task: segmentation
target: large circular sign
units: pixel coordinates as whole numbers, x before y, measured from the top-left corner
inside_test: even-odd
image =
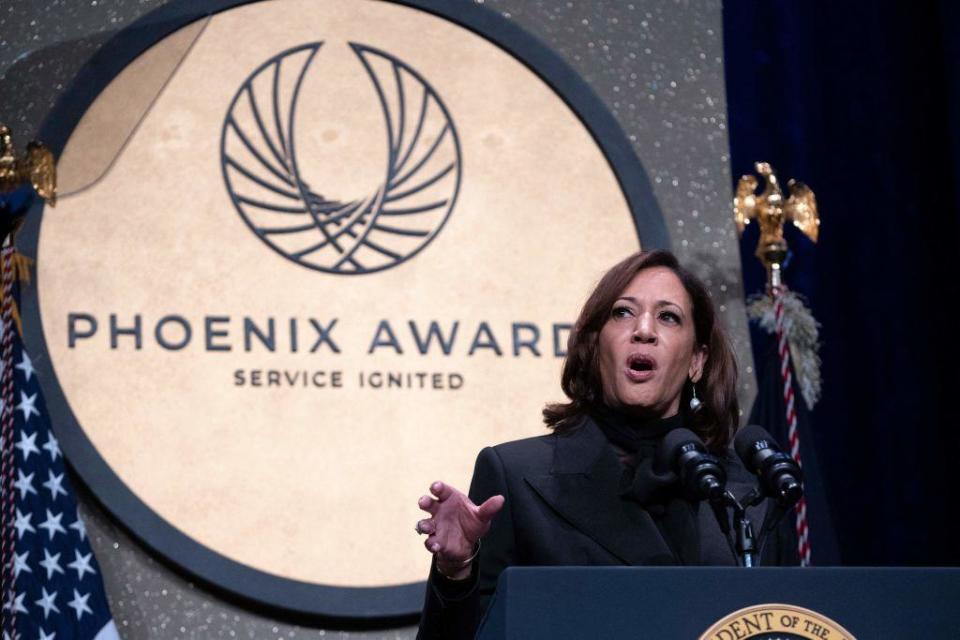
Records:
[[[34,212],[23,232],[24,252],[37,259],[37,281],[24,292],[24,326],[60,440],[73,465],[107,508],[152,549],[200,579],[256,603],[302,614],[387,620],[417,613],[430,560],[413,530],[417,497],[438,477],[466,489],[476,453],[482,446],[545,432],[539,415],[544,403],[560,399],[559,375],[569,327],[594,282],[608,266],[639,247],[665,246],[666,233],[645,173],[615,121],[573,71],[516,26],[474,3],[355,0],[269,0],[255,3],[229,3],[177,3],[121,34],[85,69],[42,135],[59,151],[62,182],[83,184],[63,195],[56,209]]]

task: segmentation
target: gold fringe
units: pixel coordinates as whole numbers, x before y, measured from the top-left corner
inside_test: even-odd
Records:
[[[14,250],[12,258],[12,265],[15,277],[21,282],[29,284],[31,281],[31,276],[30,272],[35,261],[32,259]],[[18,333],[22,336],[23,334],[21,318],[16,298],[12,302],[11,315],[16,325]],[[5,296],[5,292],[0,288],[0,305],[1,307]]]
[[[13,266],[16,276],[20,282],[24,282],[28,284],[31,282],[31,275],[30,273],[35,260],[28,257],[15,251],[13,257]]]
[[[17,303],[14,300],[12,307],[12,317],[15,323],[17,328],[18,333],[22,338],[23,334],[22,323]]]

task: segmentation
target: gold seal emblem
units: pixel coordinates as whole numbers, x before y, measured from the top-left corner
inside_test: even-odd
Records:
[[[699,640],[741,640],[745,639],[766,640],[807,639],[812,640],[855,640],[854,636],[837,623],[814,611],[793,605],[781,604],[763,604],[749,607],[733,612],[714,624],[701,635]]]

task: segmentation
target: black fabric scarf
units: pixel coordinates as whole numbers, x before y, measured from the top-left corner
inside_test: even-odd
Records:
[[[672,550],[680,564],[691,565],[700,563],[700,543],[697,517],[698,503],[688,500],[682,493],[678,476],[669,466],[669,461],[657,460],[657,448],[664,435],[670,431],[683,426],[683,416],[679,414],[666,418],[642,421],[607,408],[602,408],[591,413],[593,419],[611,444],[633,455],[635,466],[625,468],[620,487],[621,498],[637,502],[650,513],[665,540]]]
[[[591,416],[610,442],[623,450],[635,455],[638,459],[642,457],[653,456],[661,438],[670,431],[683,426],[683,419],[680,413],[670,417],[643,421],[605,407],[592,411]]]

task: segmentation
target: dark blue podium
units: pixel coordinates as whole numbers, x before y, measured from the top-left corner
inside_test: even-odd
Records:
[[[821,638],[825,640],[840,640],[846,636],[816,620],[826,618],[858,640],[897,639],[960,639],[960,569],[934,568],[723,568],[546,567],[532,568],[513,567],[502,573],[496,593],[477,637],[483,640],[553,638],[645,638],[695,640],[703,636],[709,640]],[[784,606],[817,615],[783,615]],[[729,616],[745,608],[751,609],[747,616]],[[715,628],[725,617],[730,622]],[[714,626],[711,635],[702,635]]]

